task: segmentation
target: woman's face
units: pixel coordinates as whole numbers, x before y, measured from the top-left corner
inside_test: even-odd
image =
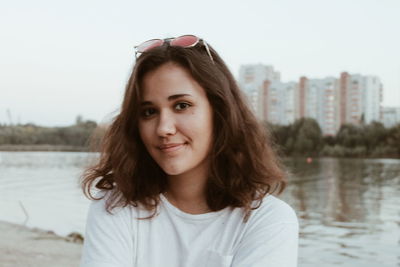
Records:
[[[169,175],[174,175],[206,173],[208,166],[207,156],[209,154],[212,143],[213,122],[212,121],[212,108],[207,98],[205,91],[190,75],[185,69],[173,63],[166,63],[155,70],[146,74],[143,79],[142,88],[142,94],[143,98],[140,105],[139,131],[141,138],[148,152],[161,168]]]

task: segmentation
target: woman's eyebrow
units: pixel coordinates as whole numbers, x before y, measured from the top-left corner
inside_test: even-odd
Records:
[[[188,96],[192,96],[189,94],[175,94],[177,95],[172,95],[168,97],[168,99],[169,101],[177,99],[181,97]]]
[[[182,97],[188,96],[191,97],[193,96],[189,94],[174,94],[176,95],[172,95],[168,97],[168,101],[170,101],[178,99]],[[139,104],[142,106],[152,105],[154,104],[150,101],[144,101]]]

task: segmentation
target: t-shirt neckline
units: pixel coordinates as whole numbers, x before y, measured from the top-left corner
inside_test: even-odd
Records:
[[[193,220],[206,220],[220,216],[228,211],[229,207],[227,207],[219,211],[203,213],[201,214],[191,214],[183,211],[176,207],[171,203],[169,201],[165,196],[163,193],[160,193],[160,198],[165,207],[176,215],[186,219]]]

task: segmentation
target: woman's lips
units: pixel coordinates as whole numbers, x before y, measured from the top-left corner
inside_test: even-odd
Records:
[[[167,144],[159,146],[159,149],[163,152],[172,152],[178,150],[183,147],[183,146],[187,144],[185,143],[176,143],[172,144]]]

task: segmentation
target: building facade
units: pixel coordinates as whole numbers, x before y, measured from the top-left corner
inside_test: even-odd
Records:
[[[265,81],[273,82],[280,81],[280,73],[274,70],[273,66],[268,66],[261,64],[250,64],[248,65],[242,65],[239,70],[239,85],[242,90],[245,94],[251,107],[259,119],[265,120],[264,115],[264,102],[263,104],[264,85]]]
[[[297,90],[297,83],[293,82],[288,82],[284,83],[279,81],[272,82],[266,81],[263,88],[263,97],[262,101],[263,105],[263,116],[264,120],[268,121],[275,124],[279,124],[286,125],[290,124],[294,122],[296,118],[296,112],[295,93]]]
[[[348,123],[357,125],[370,123],[374,121],[382,121],[384,114],[387,119],[387,125],[397,120],[397,113],[391,109],[383,111],[381,107],[383,87],[378,77],[370,75],[350,74],[346,72],[342,72],[339,77],[328,77],[321,79],[309,79],[305,76],[301,77],[298,82],[281,82],[279,72],[275,71],[273,67],[260,64],[244,65],[240,67],[239,76],[239,85],[246,95],[255,113],[258,118],[272,123],[285,125],[293,123],[297,119],[306,117],[315,119],[319,124],[324,135],[335,135],[342,125]]]
[[[392,127],[398,124],[400,124],[400,107],[383,107],[382,110],[382,121],[385,127]]]
[[[346,72],[342,72],[340,78],[340,86],[338,98],[339,104],[339,109],[338,111],[339,115],[338,126],[347,123],[359,125],[360,124],[368,124],[374,121],[380,121],[382,118],[381,114],[382,112],[381,107],[383,88],[382,84],[377,76],[373,76],[371,75],[365,76],[358,74],[351,75]]]
[[[313,79],[309,80],[308,93],[307,92],[306,104],[307,102],[305,117],[313,118],[319,123],[321,130],[324,135],[335,135],[338,129],[336,110],[336,98],[338,86],[338,80],[333,77],[328,77],[323,79]]]

